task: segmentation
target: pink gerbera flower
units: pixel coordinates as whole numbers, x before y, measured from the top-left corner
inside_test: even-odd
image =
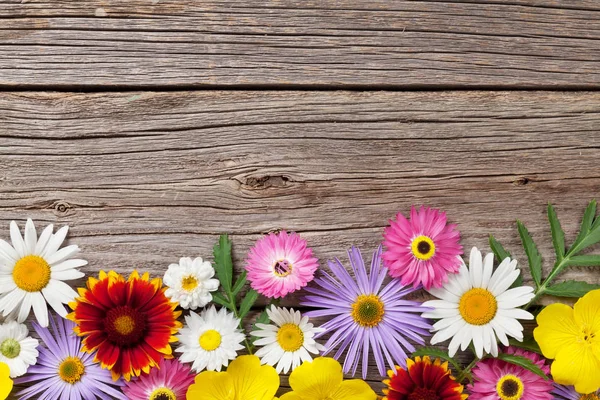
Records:
[[[189,386],[194,383],[195,374],[191,372],[190,367],[181,363],[175,359],[162,359],[159,366],[151,369],[149,374],[142,374],[138,379],[127,382],[123,390],[128,399],[133,400],[160,400],[164,399],[175,400],[185,400]]]
[[[552,394],[553,386],[551,380],[547,380],[519,366],[497,359],[485,359],[476,364],[473,373],[475,382],[469,386],[470,394],[469,399],[475,400],[492,399],[515,400],[548,400],[553,398]],[[508,347],[504,353],[527,357],[538,366],[545,374],[549,374],[549,368],[545,361],[540,355],[517,348]]]
[[[462,247],[459,243],[460,235],[454,224],[447,224],[446,214],[440,210],[427,208],[422,206],[418,212],[413,205],[408,219],[398,212],[395,220],[390,220],[390,225],[385,229],[383,243],[386,248],[383,254],[384,263],[389,270],[390,276],[401,279],[402,285],[412,285],[416,288],[420,283],[427,289],[434,287],[439,288],[447,281],[447,273],[455,273],[459,271],[461,263],[459,256],[463,254]]]
[[[282,297],[307,285],[313,278],[318,265],[318,261],[313,255],[312,249],[308,248],[305,240],[295,233],[288,234],[283,231],[277,234],[272,233],[258,240],[256,244],[250,250],[246,264],[246,268],[252,288],[267,297],[272,298]]]

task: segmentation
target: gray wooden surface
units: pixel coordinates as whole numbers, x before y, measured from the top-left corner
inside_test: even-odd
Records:
[[[595,0],[347,1],[196,1],[132,0],[128,2],[0,0],[0,237],[7,239],[9,220],[31,217],[39,224],[70,224],[69,242],[79,244],[89,265],[83,269],[88,275],[110,268],[126,274],[136,267],[159,276],[181,256],[210,256],[219,233],[231,233],[236,267],[239,271],[249,247],[263,234],[280,228],[295,231],[307,239],[324,266],[333,256],[344,259],[347,247],[358,244],[366,256],[380,243],[384,226],[397,213],[420,203],[444,209],[460,229],[466,250],[475,245],[487,251],[487,236],[492,233],[525,265],[514,220],[523,220],[538,243],[547,269],[554,259],[545,212],[547,201],[554,203],[569,241],[573,239],[586,203],[600,194],[600,73],[600,6]],[[563,278],[600,283],[600,275],[595,268],[573,268]],[[292,294],[283,305],[297,306],[299,297]],[[380,377],[373,371],[368,380],[378,389]]]

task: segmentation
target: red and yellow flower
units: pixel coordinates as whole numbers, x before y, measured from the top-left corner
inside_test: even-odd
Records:
[[[90,277],[87,282],[87,289],[79,288],[79,297],[68,305],[74,310],[66,317],[78,324],[74,329],[77,335],[84,337],[82,349],[90,353],[97,351],[95,358],[104,367],[111,371],[113,379],[117,380],[121,375],[128,381],[133,376],[139,376],[142,372],[149,373],[150,368],[157,366],[163,358],[172,359],[172,350],[170,343],[177,341],[175,335],[182,326],[177,320],[182,311],[175,311],[176,303],[171,303],[164,293],[161,279],[150,279],[148,272],[141,276],[134,270],[128,279],[113,271],[107,272],[101,271],[98,279]]]
[[[396,365],[396,371],[388,371],[389,379],[382,381],[389,387],[383,390],[385,395],[384,400],[464,400],[469,396],[463,393],[463,385],[456,381],[452,375],[447,362],[442,363],[440,359],[436,359],[432,362],[429,356],[417,357],[413,360],[407,358],[407,366],[406,370]]]

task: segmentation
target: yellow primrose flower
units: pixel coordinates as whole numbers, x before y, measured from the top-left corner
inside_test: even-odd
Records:
[[[305,362],[294,370],[289,377],[289,383],[293,391],[285,394],[279,398],[283,400],[375,400],[378,398],[375,392],[371,389],[367,383],[359,379],[348,380],[344,381],[341,364],[332,358],[320,357],[311,362]]]
[[[195,379],[195,383],[190,386],[187,393],[187,398],[197,400],[273,400],[276,393],[279,387],[280,380],[279,376],[274,368],[267,365],[261,366],[259,357],[249,355],[240,356],[230,363],[226,372],[205,371],[197,375]]]
[[[0,400],[6,399],[12,390],[13,386],[13,381],[9,378],[10,370],[7,364],[3,363],[0,363]]]
[[[552,304],[543,309],[537,318],[538,327],[534,331],[534,337],[546,358],[554,360],[551,367],[551,373],[555,382],[564,385],[574,385],[577,392],[582,393],[590,393],[600,388],[600,324],[600,289],[591,291],[577,301],[573,308],[563,304]]]

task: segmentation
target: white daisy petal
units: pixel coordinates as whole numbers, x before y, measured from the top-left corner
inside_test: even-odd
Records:
[[[481,252],[475,247],[473,247],[470,254],[470,261],[469,265],[470,279],[473,287],[481,287],[483,271],[482,256]]]
[[[25,247],[27,254],[34,254],[37,240],[37,233],[33,221],[30,219],[28,219],[25,226],[25,234],[24,241]]]
[[[489,288],[488,287],[492,274],[493,270],[494,254],[490,253],[485,256],[485,257],[483,261],[483,269],[482,282],[481,287],[485,288]]]
[[[49,224],[42,232],[42,233],[37,241],[33,254],[40,255],[45,248],[49,240],[52,236],[53,228],[53,224]]]
[[[27,255],[26,247],[18,227],[15,221],[11,221],[10,226],[10,235],[12,244],[14,248],[19,256],[19,258]]]
[[[26,326],[15,321],[10,321],[0,325],[0,343],[4,345],[0,350],[0,362],[6,363],[9,368],[11,378],[15,378],[25,374],[29,366],[35,364],[39,354],[37,348],[38,344],[38,340],[27,336],[28,331]]]
[[[204,261],[199,257],[193,260],[188,257],[183,257],[178,264],[170,264],[164,276],[163,281],[168,288],[165,294],[172,301],[178,303],[183,309],[195,309],[206,306],[212,299],[211,293],[217,290],[220,282],[216,279],[211,279],[214,275],[214,269],[209,261]]]
[[[36,318],[41,327],[47,327],[49,323],[48,309],[46,301],[43,296],[40,292],[33,292],[32,295],[32,307]]]
[[[10,244],[5,241],[0,239],[0,256],[14,263],[20,258],[21,258],[15,250]]]
[[[48,257],[52,255],[57,251],[64,241],[68,232],[69,228],[68,226],[63,226],[54,234],[50,238],[47,244],[40,255],[40,256],[44,257]]]

